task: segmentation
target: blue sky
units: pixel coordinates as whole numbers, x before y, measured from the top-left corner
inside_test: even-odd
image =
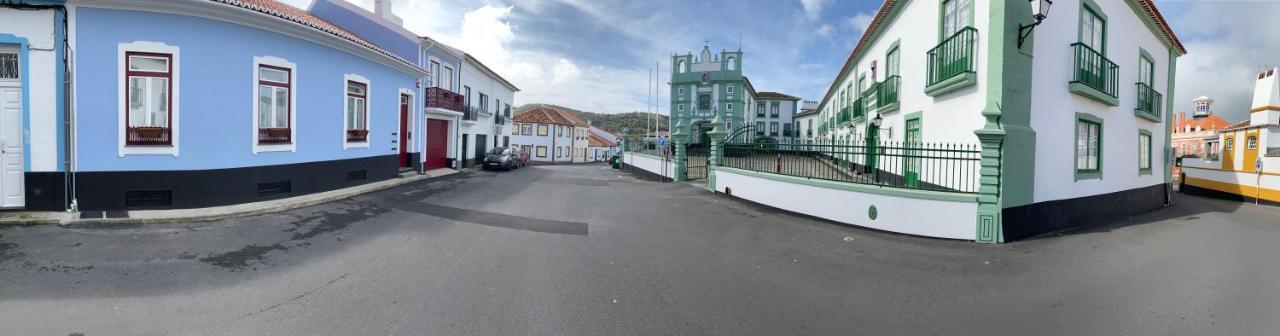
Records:
[[[620,112],[647,109],[647,71],[658,61],[666,80],[671,53],[697,52],[707,39],[714,50],[743,48],[743,68],[759,91],[777,91],[813,100],[819,100],[878,7],[879,0],[737,0],[715,1],[662,0],[394,0],[393,8],[405,21],[406,27],[468,51],[523,89],[516,97],[517,103],[551,103],[596,112]],[[1232,121],[1246,118],[1253,83],[1251,77],[1260,66],[1280,64],[1280,44],[1274,43],[1275,35],[1255,25],[1276,20],[1265,15],[1280,13],[1280,1],[1215,1],[1157,0],[1158,5],[1191,52],[1179,62],[1175,112],[1189,110],[1190,100],[1203,94],[1216,98],[1219,112]],[[370,9],[374,0],[347,0]],[[311,0],[281,0],[304,8]]]

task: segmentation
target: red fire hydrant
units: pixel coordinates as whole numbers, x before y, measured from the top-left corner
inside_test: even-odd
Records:
[[[782,165],[781,164],[782,160],[782,156],[781,153],[778,153],[777,157],[776,166],[776,173],[782,174],[781,173],[781,169]]]

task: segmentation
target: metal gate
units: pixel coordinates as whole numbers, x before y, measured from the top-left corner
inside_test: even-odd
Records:
[[[710,149],[704,144],[691,144],[686,145],[685,168],[685,176],[687,180],[695,180],[706,179],[708,174],[709,160]]]

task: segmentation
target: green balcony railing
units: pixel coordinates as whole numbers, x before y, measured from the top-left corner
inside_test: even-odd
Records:
[[[850,107],[841,108],[837,114],[837,118],[836,125],[843,125],[849,123],[851,120],[849,112]]]
[[[857,99],[854,103],[852,110],[851,120],[854,120],[865,117],[866,113],[866,105],[863,99]]]
[[[876,97],[877,103],[879,107],[884,107],[899,102],[900,76],[894,75],[888,77],[881,83],[877,86]]]
[[[1137,103],[1136,110],[1156,117],[1160,117],[1162,112],[1162,107],[1161,103],[1162,99],[1162,94],[1156,91],[1146,84],[1144,83],[1137,83]]]
[[[977,29],[972,27],[966,27],[944,40],[940,44],[928,51],[928,64],[927,85],[934,85],[956,76],[968,73],[974,73],[976,61],[974,55],[978,33]]]
[[[1117,97],[1118,83],[1117,78],[1118,66],[1100,53],[1083,43],[1073,43],[1074,55],[1074,76],[1073,83],[1080,83],[1104,93],[1112,97]]]

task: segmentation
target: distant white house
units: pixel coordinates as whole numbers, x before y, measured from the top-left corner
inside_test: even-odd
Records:
[[[515,116],[510,133],[512,137],[512,144],[524,149],[530,156],[531,161],[562,163],[588,162],[588,154],[589,126],[588,122],[564,110],[546,105],[539,105],[530,110]]]

